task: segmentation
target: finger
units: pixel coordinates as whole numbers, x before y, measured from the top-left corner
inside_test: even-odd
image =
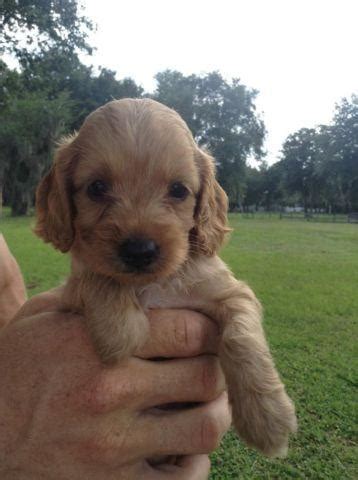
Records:
[[[187,402],[208,402],[218,397],[226,389],[226,381],[217,356],[213,355],[204,355],[188,359],[173,360],[158,362],[146,362],[145,367],[147,371],[145,376],[146,382],[142,386],[142,390],[137,398],[137,406],[141,409],[146,409],[159,406],[170,403]],[[141,373],[144,374],[143,367]]]
[[[200,465],[203,467],[205,466],[208,470],[209,473],[211,463],[209,458],[208,455],[201,454],[203,455],[196,455],[184,456],[180,457],[177,463],[178,466],[182,468],[190,468],[194,465]]]
[[[181,470],[174,479],[176,480],[183,480],[187,479],[194,480],[207,480],[210,473],[211,462],[207,455],[195,455],[191,456],[186,456],[182,457],[178,464]]]
[[[210,461],[208,455],[192,455],[181,457],[177,464],[173,465],[166,464],[155,467],[149,467],[153,470],[151,475],[147,475],[148,480],[207,480],[210,472]]]
[[[169,412],[160,416],[147,414],[138,425],[138,429],[141,430],[140,440],[138,443],[138,451],[149,458],[158,455],[182,455],[205,454],[209,453],[217,448],[224,434],[231,424],[231,414],[227,399],[227,395],[224,391],[217,399],[198,407],[181,411]]]
[[[61,287],[59,287],[37,295],[33,297],[24,304],[15,316],[14,320],[17,320],[35,315],[39,313],[57,311],[59,310],[60,302],[60,291]]]
[[[148,340],[144,346],[137,352],[137,356],[146,359],[156,357],[175,358],[184,357],[190,357],[206,353],[218,353],[219,333],[218,328],[215,323],[200,313],[187,310],[174,310],[164,309],[162,310],[150,310],[147,314],[150,326],[150,332]]]
[[[129,404],[132,410],[140,411],[170,403],[187,402],[205,402],[217,398],[224,390],[226,386],[225,379],[217,357],[213,355],[203,355],[195,358],[168,360],[159,362],[145,361],[134,358],[130,359],[127,364],[109,369],[102,370],[89,381],[82,389],[81,396],[85,402],[96,413],[116,412],[121,407],[126,408]]]

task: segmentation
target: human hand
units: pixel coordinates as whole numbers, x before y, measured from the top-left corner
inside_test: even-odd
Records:
[[[218,336],[215,325],[200,314],[186,311],[170,310],[152,311],[149,316],[151,333],[147,344],[134,356],[114,367],[104,367],[97,358],[79,316],[56,312],[56,297],[49,295],[28,302],[22,312],[27,314],[2,330],[0,337],[0,426],[0,477],[4,480],[77,480],[81,477],[90,480],[205,480],[209,473],[209,460],[206,454],[215,449],[231,421],[225,392],[225,382],[215,354]],[[155,407],[173,402],[203,402],[201,405],[183,410],[161,410]],[[174,464],[151,465],[151,459],[168,455],[184,455]],[[36,313],[45,303],[52,312]],[[153,361],[153,357],[172,358],[171,360]]]
[[[5,241],[4,237],[0,233],[0,328],[9,323],[26,299],[26,291],[20,270],[16,261],[12,255]]]

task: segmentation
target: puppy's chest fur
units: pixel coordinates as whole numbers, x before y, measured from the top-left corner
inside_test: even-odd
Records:
[[[172,276],[151,283],[140,285],[121,284],[87,271],[85,266],[74,261],[72,274],[63,290],[62,301],[64,310],[76,311],[83,314],[96,349],[103,361],[110,363],[122,358],[127,357],[140,348],[146,340],[149,333],[149,324],[146,314],[148,310],[156,308],[187,309],[198,311],[208,316],[219,325],[220,331],[228,314],[219,307],[223,299],[223,292],[227,292],[237,282],[226,265],[216,255],[210,258],[198,256],[194,259],[190,259]]]
[[[146,316],[148,310],[156,308],[189,309],[203,313],[220,325],[224,323],[227,316],[219,306],[225,298],[234,285],[238,285],[227,266],[216,255],[210,258],[198,256],[184,264],[175,274],[167,278],[139,286],[118,283],[86,272],[84,268],[75,263],[71,277],[65,286],[62,298],[64,309],[84,314],[88,327],[95,345],[102,359],[110,361],[114,359],[130,355],[134,351],[144,342],[148,333],[148,322]]]
[[[196,298],[188,292],[185,291],[178,288],[177,290],[158,284],[152,284],[142,289],[140,289],[136,292],[139,303],[144,311],[157,308],[173,308],[175,309],[186,308],[194,310],[200,309],[204,304],[202,298]]]
[[[215,280],[222,284],[223,274],[225,272],[225,277],[232,276],[227,267],[221,260],[216,256],[208,260],[206,257],[205,261],[198,260],[193,264],[186,265],[178,274],[165,281],[154,283],[134,289],[140,305],[144,311],[156,308],[172,308],[176,309],[185,308],[198,311],[206,312],[213,311],[215,300],[214,289]]]

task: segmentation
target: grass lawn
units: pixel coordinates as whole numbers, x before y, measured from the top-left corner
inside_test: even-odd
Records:
[[[265,327],[274,357],[289,392],[296,404],[299,421],[299,432],[292,442],[288,457],[283,460],[268,460],[243,446],[231,433],[226,436],[218,452],[212,455],[212,480],[243,479],[357,479],[357,402],[358,278],[358,225],[322,223],[314,223],[265,217],[260,219],[245,219],[233,214],[230,219],[234,231],[229,244],[224,248],[222,255],[237,276],[251,285],[264,305],[265,313]],[[58,284],[66,275],[68,268],[68,259],[40,241],[30,232],[31,218],[2,218],[0,222],[0,229],[22,268],[30,296]]]

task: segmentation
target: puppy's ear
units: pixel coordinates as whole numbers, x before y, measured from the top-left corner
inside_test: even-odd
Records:
[[[223,242],[226,234],[231,229],[227,227],[227,214],[228,202],[226,194],[215,178],[215,166],[214,159],[204,151],[198,149],[196,156],[196,160],[198,164],[201,178],[201,186],[194,213],[195,225],[191,233],[191,238],[192,250],[210,256],[214,255],[219,249]]]
[[[74,165],[76,155],[72,146],[73,138],[65,139],[57,149],[53,166],[49,172],[42,180],[37,188],[36,197],[36,207],[37,219],[34,232],[46,242],[51,242],[58,249],[63,252],[67,252],[71,247],[74,237],[74,232],[72,223],[74,212],[74,207],[71,200],[71,193],[70,180]]]

